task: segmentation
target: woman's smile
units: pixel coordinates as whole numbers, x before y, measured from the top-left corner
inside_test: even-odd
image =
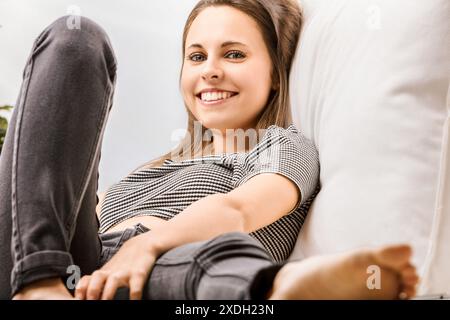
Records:
[[[224,105],[232,101],[240,94],[236,92],[227,91],[203,90],[203,91],[196,95],[197,101],[202,105],[206,107],[216,106],[220,105]]]
[[[269,51],[273,46],[266,44],[264,36],[256,20],[242,11],[228,6],[209,6],[201,11],[190,25],[189,31],[185,33],[184,50],[183,55],[184,59],[181,77],[181,89],[185,104],[195,120],[200,122],[205,128],[218,130],[224,132],[228,129],[246,129],[256,124],[265,107],[268,103],[273,84],[272,77],[274,68]],[[214,139],[216,151],[222,145],[221,140],[218,136]]]

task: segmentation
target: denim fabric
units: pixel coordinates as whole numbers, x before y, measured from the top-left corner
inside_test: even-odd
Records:
[[[279,269],[283,266],[284,262],[276,263],[260,242],[247,234],[238,232],[231,232],[216,237],[210,240],[191,243],[172,249],[160,257],[155,263],[144,291],[144,298],[154,300],[166,300],[170,299],[189,300],[228,300],[245,300],[249,299],[256,300],[264,299],[266,294],[271,287],[274,278]]]
[[[66,278],[69,265],[78,265],[82,275],[90,274],[106,263],[128,239],[149,230],[140,224],[120,232],[98,234],[99,221],[96,216],[98,171],[103,134],[111,107],[116,77],[116,60],[109,40],[104,30],[91,20],[82,17],[79,29],[69,28],[66,16],[58,19],[43,31],[35,41],[24,71],[19,97],[10,122],[0,159],[0,299],[8,299],[25,286],[39,280],[54,277]],[[229,233],[207,241],[192,243],[170,250],[157,260],[147,283],[144,299],[243,299],[263,297],[281,264],[275,264],[261,244],[246,234]]]
[[[65,275],[68,266],[76,263],[85,275],[97,269],[102,244],[97,234],[98,220],[95,214],[98,170],[102,137],[112,102],[116,72],[116,61],[106,33],[94,22],[86,18],[81,18],[79,29],[70,29],[67,24],[67,16],[58,19],[43,31],[35,41],[23,73],[23,82],[7,133],[0,160],[0,298],[7,298],[23,286],[40,279]]]
[[[131,228],[128,228],[122,231],[116,231],[100,234],[100,239],[102,244],[102,248],[100,260],[100,266],[102,266],[112,258],[126,241],[135,236],[149,231],[149,229],[142,224],[138,223]]]
[[[210,240],[191,243],[172,249],[157,259],[144,289],[143,299],[152,300],[216,300],[220,299],[233,300],[262,300],[271,287],[275,275],[285,263],[275,263],[264,247],[247,233],[231,232],[216,237]],[[100,235],[103,245],[101,263],[104,264],[109,261],[125,242],[135,236],[150,230],[141,224],[132,227],[122,231],[108,233]],[[120,288],[114,299],[121,300],[128,300],[128,288]]]

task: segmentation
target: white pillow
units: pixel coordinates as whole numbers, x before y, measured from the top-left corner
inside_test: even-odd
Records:
[[[422,290],[425,293],[434,293],[445,294],[450,297],[450,203],[450,85],[447,100],[447,105],[448,115],[444,130],[444,135],[440,166],[440,173],[437,198],[436,201],[436,211],[433,226],[430,245],[429,249],[429,253],[425,262],[425,270],[423,275]]]
[[[291,74],[291,99],[295,123],[316,145],[320,155],[322,189],[314,201],[290,259],[306,258],[313,255],[340,252],[355,248],[391,243],[409,243],[413,245],[414,253],[413,261],[423,276],[426,268],[426,256],[432,252],[430,245],[436,199],[438,199],[438,183],[445,122],[448,117],[446,102],[450,72],[450,0],[411,1],[407,0],[300,0],[306,18]],[[428,292],[439,290],[435,285],[427,284]],[[450,253],[449,241],[445,250]]]

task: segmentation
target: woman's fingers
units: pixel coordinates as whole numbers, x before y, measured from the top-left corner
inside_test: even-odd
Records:
[[[107,273],[97,270],[91,276],[91,278],[88,285],[86,293],[86,299],[89,300],[96,300],[100,299],[105,283],[108,278],[108,277]]]
[[[141,300],[142,298],[143,288],[146,280],[146,276],[144,275],[135,275],[130,278],[129,285],[130,300]]]
[[[109,276],[104,286],[103,294],[102,295],[101,299],[104,300],[111,300],[113,299],[118,288],[123,286],[127,286],[125,279],[117,275],[113,275]]]
[[[129,287],[130,300],[138,300],[142,299],[143,289],[146,279],[146,274],[134,274],[128,281],[126,275],[114,274],[109,274],[106,272],[100,271],[96,271],[91,275],[82,277],[78,283],[75,292],[75,298],[82,300],[97,300],[101,298],[103,300],[111,300],[113,299],[118,288],[123,287]]]
[[[91,276],[83,276],[79,281],[77,284],[75,291],[75,297],[76,299],[85,300],[86,298],[86,291],[88,287]]]
[[[127,281],[126,277],[118,275],[110,275],[107,280],[106,280],[101,298],[103,300],[111,300],[113,299],[118,288],[123,287],[129,287],[129,296],[130,300],[142,300],[143,287],[145,282],[145,276],[136,275],[131,277],[129,281]]]

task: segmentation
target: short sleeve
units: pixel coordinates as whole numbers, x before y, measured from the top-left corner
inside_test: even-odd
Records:
[[[299,189],[301,196],[300,200],[291,212],[295,211],[299,207],[312,196],[319,182],[319,159],[317,150],[312,142],[302,135],[294,125],[291,125],[286,129],[276,126],[269,126],[260,141],[242,160],[235,183],[235,187],[242,185],[251,178],[262,173],[276,173],[284,176],[292,181]]]

